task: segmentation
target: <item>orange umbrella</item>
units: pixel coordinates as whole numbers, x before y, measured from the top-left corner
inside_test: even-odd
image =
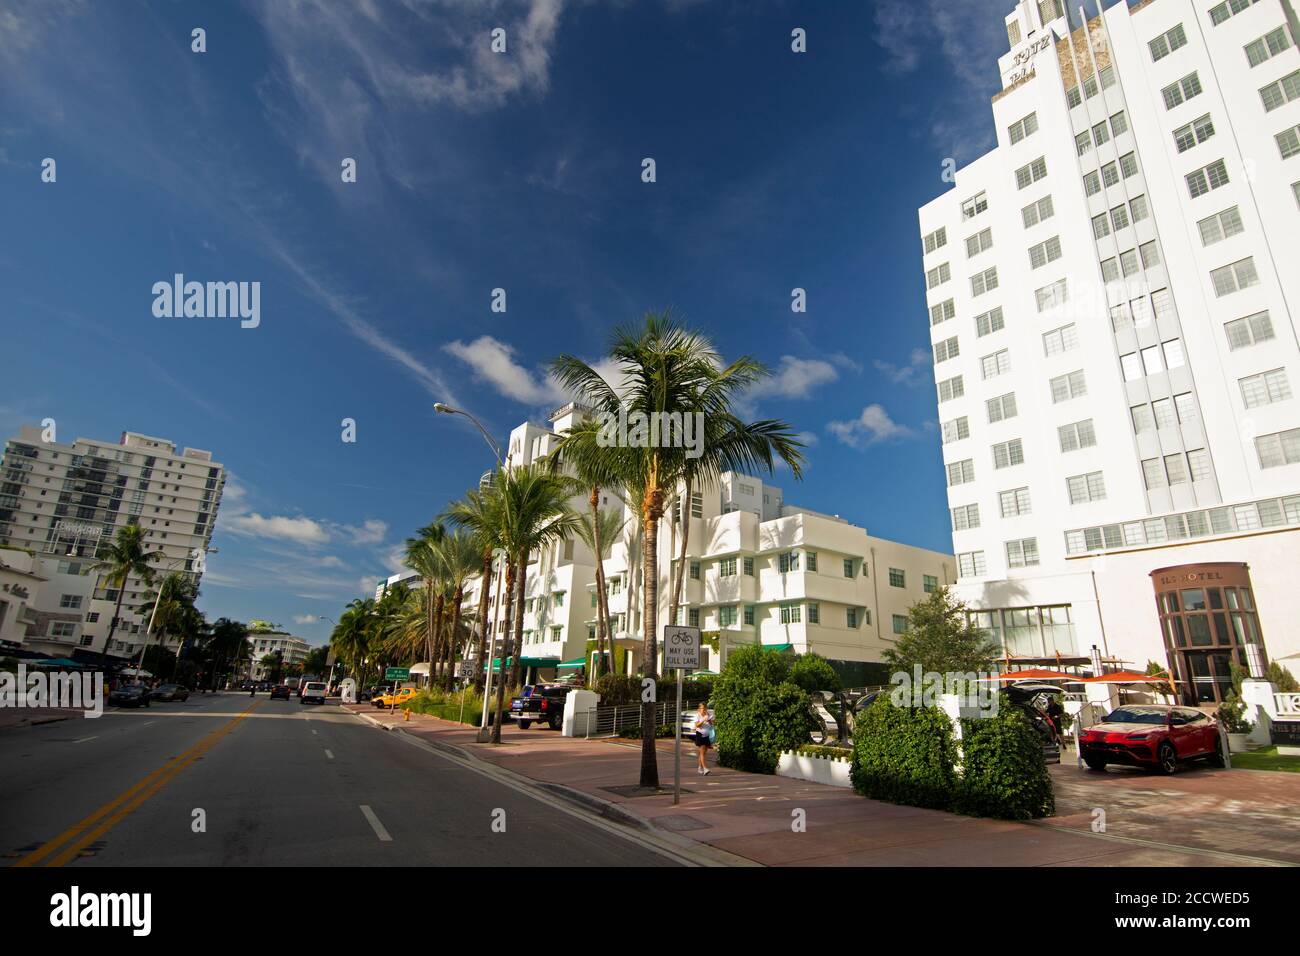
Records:
[[[1151,675],[1134,671],[1120,671],[1084,678],[1078,678],[1080,682],[1101,684],[1108,683],[1122,684],[1137,683],[1149,683],[1158,684],[1168,682],[1168,677],[1164,675]]]
[[[1005,682],[1024,680],[1068,680],[1073,681],[1081,679],[1063,672],[1038,668],[1004,673],[985,680]]]

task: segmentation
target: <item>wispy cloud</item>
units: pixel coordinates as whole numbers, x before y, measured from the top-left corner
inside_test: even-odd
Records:
[[[893,384],[913,386],[926,384],[932,380],[932,355],[924,349],[917,348],[912,350],[907,364],[899,365],[878,359],[872,361],[873,367]]]
[[[218,518],[220,528],[235,535],[290,541],[306,545],[325,544],[329,539],[329,531],[318,522],[303,516],[263,516],[255,512]]]
[[[917,434],[912,428],[894,422],[886,410],[879,404],[874,403],[865,407],[857,418],[846,421],[833,421],[828,423],[826,427],[841,443],[855,448],[862,448],[882,442],[912,438]]]
[[[805,359],[790,355],[783,355],[772,375],[756,384],[749,392],[747,397],[760,398],[806,399],[818,387],[838,380],[839,373],[835,365],[823,359]]]
[[[444,345],[444,351],[468,365],[473,371],[476,379],[490,386],[501,395],[532,406],[554,404],[566,400],[565,394],[545,373],[530,370],[518,362],[514,347],[489,335],[484,335],[468,343],[458,340]]]

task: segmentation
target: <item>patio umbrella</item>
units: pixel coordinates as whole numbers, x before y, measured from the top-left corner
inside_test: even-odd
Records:
[[[986,678],[981,678],[981,681],[1006,682],[1025,680],[1063,680],[1076,681],[1081,679],[1063,672],[1039,668],[1032,668],[1019,671],[1009,672]]]

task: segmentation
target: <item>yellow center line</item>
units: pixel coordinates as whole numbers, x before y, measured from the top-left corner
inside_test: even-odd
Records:
[[[15,863],[14,867],[27,867],[35,865],[51,854],[61,850],[57,857],[44,865],[51,866],[62,866],[158,792],[187,766],[202,756],[260,705],[259,700],[218,729],[213,731],[188,750],[175,757],[112,800]]]

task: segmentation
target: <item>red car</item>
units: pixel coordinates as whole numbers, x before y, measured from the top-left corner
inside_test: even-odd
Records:
[[[1088,768],[1102,772],[1108,764],[1123,764],[1157,770],[1164,774],[1173,774],[1183,762],[1204,758],[1213,766],[1225,766],[1222,740],[1217,721],[1197,709],[1179,706],[1142,704],[1123,706],[1110,713],[1101,723],[1085,729],[1081,739],[1082,756]]]

